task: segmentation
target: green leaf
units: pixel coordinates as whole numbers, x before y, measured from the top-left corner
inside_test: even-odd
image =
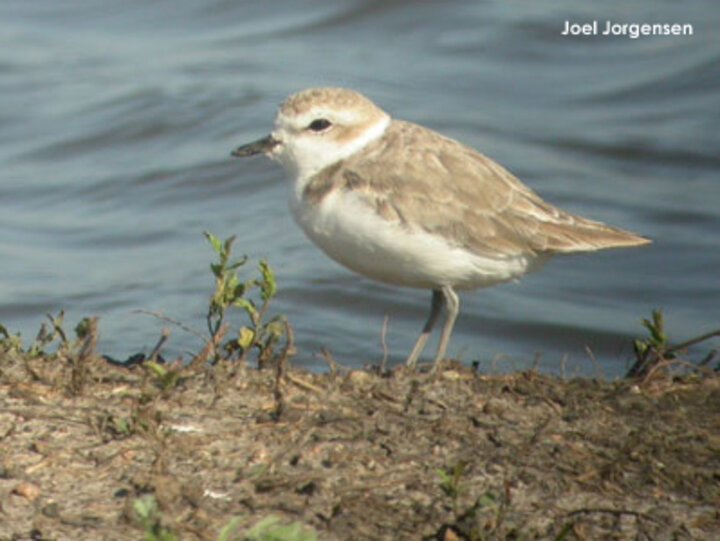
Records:
[[[243,520],[244,520],[242,516],[236,516],[229,521],[221,530],[217,539],[217,541],[230,541],[234,539],[240,539],[233,535],[236,531]]]
[[[237,288],[239,284],[239,279],[237,275],[233,274],[227,279],[226,284],[226,289],[232,293],[234,293]]]
[[[233,235],[224,241],[224,252],[229,256],[231,252],[231,249],[232,245],[236,239],[236,235]]]
[[[257,314],[257,310],[254,303],[251,300],[243,298],[238,298],[234,300],[233,305],[242,308],[252,317]]]
[[[642,325],[651,333],[652,333],[652,324],[649,320],[644,318],[642,321]]]
[[[241,283],[241,284],[236,285],[234,289],[233,294],[234,299],[242,298],[245,293],[246,289],[246,285],[245,283]]]
[[[157,503],[154,495],[150,494],[147,494],[142,497],[137,499],[132,503],[135,511],[142,521],[152,519],[157,510]]]
[[[217,237],[206,231],[204,233],[205,236],[211,244],[214,251],[218,256],[222,256],[223,250],[223,244]]]
[[[638,339],[635,339],[633,343],[634,351],[635,349],[636,353],[642,356],[647,352],[649,346],[646,342]]]
[[[570,522],[564,525],[558,534],[554,539],[554,541],[564,541],[568,536],[575,526],[575,522]]]
[[[85,317],[75,326],[75,332],[78,339],[81,340],[87,337],[90,327],[90,318]]]
[[[255,337],[255,332],[248,327],[242,326],[239,331],[237,342],[244,349],[242,350],[247,350],[252,344]]]
[[[228,272],[233,271],[237,269],[246,263],[248,259],[247,255],[243,255],[241,259],[237,260],[231,264],[227,266],[227,270]]]
[[[245,282],[246,291],[250,291],[252,288],[257,287],[261,285],[259,281],[255,279],[252,279]]]
[[[154,361],[148,361],[142,365],[154,373],[153,374],[159,378],[164,378],[167,374],[167,369],[161,365]]]
[[[286,328],[285,325],[285,321],[281,318],[276,318],[272,320],[272,321],[265,325],[266,332],[270,334],[272,338],[276,339],[282,337],[285,333]]]
[[[443,484],[445,484],[451,482],[451,478],[448,474],[444,469],[440,468],[441,469],[436,469],[436,475],[441,478],[440,479]]]
[[[488,491],[483,494],[477,501],[480,507],[486,507],[493,506],[497,504],[497,499],[492,493]]]
[[[131,425],[130,421],[126,418],[114,418],[113,420],[114,428],[118,433],[126,436],[131,433]]]
[[[276,279],[273,271],[265,259],[259,262],[259,268],[262,276],[261,291],[261,297],[264,302],[266,302],[275,296],[277,289]]]
[[[221,264],[215,263],[211,263],[210,266],[211,270],[213,274],[216,278],[221,278],[223,273],[223,267]]]
[[[4,336],[0,341],[0,346],[8,351],[12,350],[16,350],[21,351],[23,348],[23,346],[20,333],[15,334],[11,334],[4,325],[0,324],[0,335]]]
[[[270,516],[262,520],[245,533],[245,539],[249,541],[317,541],[317,535],[315,531],[298,522],[287,525],[282,525],[279,518]]]

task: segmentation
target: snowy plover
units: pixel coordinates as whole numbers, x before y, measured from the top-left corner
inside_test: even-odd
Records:
[[[540,267],[550,256],[648,244],[649,240],[626,231],[562,211],[543,200],[500,165],[471,148],[414,123],[395,120],[364,96],[349,89],[320,88],[306,90],[290,96],[281,106],[271,135],[236,149],[232,154],[239,157],[262,153],[280,162],[294,179],[290,204],[293,216],[308,237],[330,257],[350,269],[375,280],[391,284],[432,290],[431,312],[406,364],[415,366],[444,303],[447,314],[435,360],[435,367],[444,357],[459,309],[457,290],[477,289],[515,280]]]

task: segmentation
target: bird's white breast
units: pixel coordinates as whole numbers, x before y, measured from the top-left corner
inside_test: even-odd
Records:
[[[349,190],[335,189],[314,206],[308,203],[297,190],[293,190],[290,205],[294,218],[310,239],[334,260],[354,271],[373,279],[391,284],[411,287],[432,288],[447,285],[460,289],[476,289],[516,279],[527,273],[532,261],[524,256],[500,259],[479,256],[461,247],[451,245],[442,237],[423,231],[420,223],[415,227],[387,221],[376,213]]]

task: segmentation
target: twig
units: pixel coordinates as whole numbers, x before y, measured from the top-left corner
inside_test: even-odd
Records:
[[[693,371],[703,373],[699,366],[688,362],[674,359],[669,359],[661,358],[651,366],[641,383],[644,384],[651,380],[655,373],[661,369],[675,365],[686,367]]]
[[[636,345],[636,359],[626,375],[627,378],[643,376],[643,382],[647,381],[651,375],[655,373],[659,367],[666,367],[673,364],[668,357],[674,356],[677,352],[717,336],[720,336],[720,328],[690,339],[677,345],[672,346],[667,343],[667,338],[664,338],[662,343],[658,343],[654,336],[648,341],[639,341],[643,346],[640,352]],[[696,365],[687,365],[692,369],[697,371],[698,367],[702,366],[710,362],[714,355],[714,349],[706,358]],[[645,324],[651,331],[651,335],[655,328],[650,325],[646,319]],[[656,324],[662,333],[661,321]],[[681,361],[676,364],[683,364]]]
[[[294,345],[294,332],[288,321],[285,318],[284,322],[286,337],[285,345],[281,353],[277,359],[276,366],[275,383],[273,392],[275,404],[272,417],[275,421],[279,421],[285,409],[285,405],[284,396],[282,392],[282,382],[283,378],[288,376],[289,361],[290,357],[296,353]]]
[[[53,333],[57,333],[61,339],[61,343],[63,346],[67,346],[68,340],[65,332],[61,324],[58,324],[58,319],[62,321],[64,317],[64,310],[61,310],[57,318],[55,318],[50,314],[46,314],[46,316],[52,324],[53,328]]]
[[[193,359],[189,365],[190,369],[197,370],[205,364],[210,356],[215,356],[219,345],[229,328],[229,324],[224,324],[211,339],[213,340],[206,340],[206,344],[203,348]]]
[[[381,343],[383,350],[383,359],[381,363],[380,373],[385,375],[387,367],[387,363],[389,351],[386,340],[389,323],[389,316],[385,314],[383,325],[381,331]]]
[[[539,372],[539,368],[542,355],[542,351],[536,351],[534,355],[532,367],[531,367],[530,371],[535,373]]]
[[[285,368],[285,363],[283,358],[280,358],[276,364],[276,370],[274,388],[273,390],[274,406],[271,416],[274,421],[279,421],[285,409],[284,399],[281,386]]]
[[[170,335],[170,331],[168,327],[164,327],[162,330],[161,335],[157,343],[147,358],[150,360],[154,360],[159,353],[164,344],[168,339]]]
[[[284,347],[281,355],[283,360],[289,364],[289,359],[297,353],[297,351],[294,345],[294,331],[292,327],[288,321],[283,316],[283,321],[285,328],[286,338],[285,347]]]
[[[673,353],[679,350],[684,349],[691,346],[717,336],[720,336],[720,329],[709,332],[705,334],[695,337],[684,342],[678,345],[666,349],[666,353]]]
[[[137,313],[145,315],[149,315],[166,322],[178,327],[183,330],[189,333],[194,335],[200,339],[207,344],[209,342],[208,338],[199,331],[188,326],[160,312],[151,311],[142,309],[139,309],[132,312]]]
[[[649,515],[637,511],[608,508],[580,508],[567,513],[566,516],[570,517],[582,514],[600,513],[609,514],[616,516],[630,515],[640,519],[645,519],[659,523],[663,523],[661,521]]]
[[[336,376],[339,371],[339,365],[330,352],[327,348],[323,347],[321,350],[322,355],[329,367],[331,376]]]
[[[285,372],[284,377],[289,381],[299,387],[305,390],[313,392],[319,394],[324,394],[324,389],[308,382],[294,375],[289,372]]]
[[[81,395],[86,382],[88,362],[96,355],[96,348],[98,337],[97,325],[98,321],[98,317],[94,317],[89,320],[87,335],[79,352],[73,363],[71,374],[71,385],[70,392],[75,396]]]
[[[595,369],[597,377],[602,381],[605,381],[605,376],[601,368],[599,363],[596,358],[589,346],[585,345],[585,350],[589,357]]]

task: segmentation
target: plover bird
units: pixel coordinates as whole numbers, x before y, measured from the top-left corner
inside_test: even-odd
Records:
[[[294,218],[309,238],[334,260],[361,275],[389,284],[432,290],[430,314],[406,363],[413,367],[417,362],[444,304],[447,313],[435,359],[435,367],[444,358],[459,309],[458,290],[472,290],[512,281],[540,268],[551,256],[649,244],[649,239],[560,210],[546,202],[499,164],[466,145],[416,124],[393,119],[366,97],[353,90],[337,88],[307,89],[289,97],[280,107],[271,135],[237,148],[231,155],[241,157],[262,153],[280,162],[293,179],[290,206]]]

